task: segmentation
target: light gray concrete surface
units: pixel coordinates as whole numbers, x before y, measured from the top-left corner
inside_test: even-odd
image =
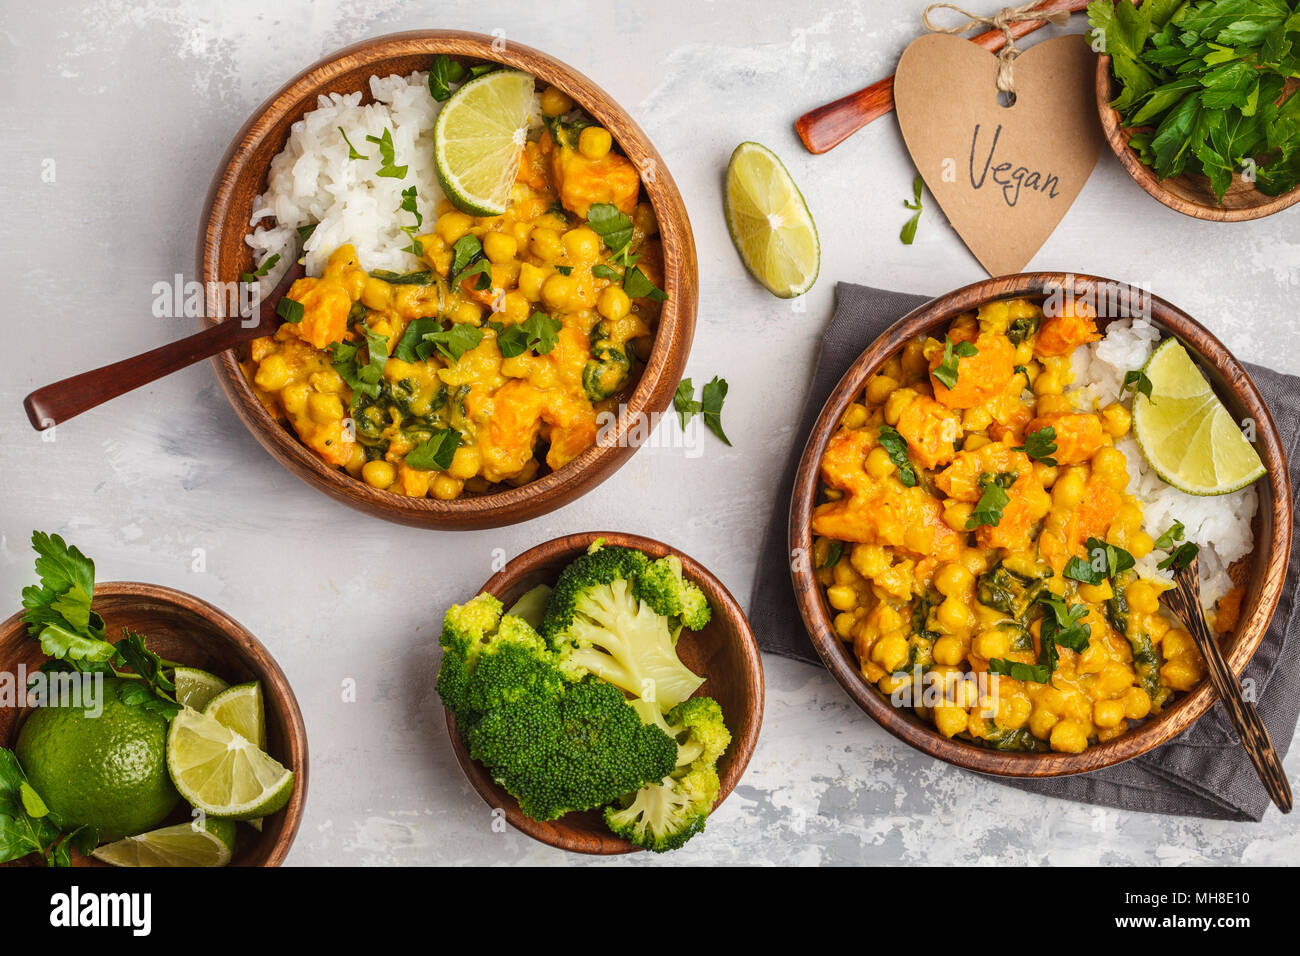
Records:
[[[0,182],[4,183],[0,246],[8,343],[0,354],[1,594],[12,608],[33,573],[27,539],[33,528],[62,532],[97,560],[101,579],[140,579],[181,588],[216,603],[262,637],[295,686],[311,734],[312,786],[291,864],[585,863],[516,834],[492,832],[490,815],[456,767],[433,691],[436,632],[444,605],[469,594],[490,574],[494,549],[510,555],[560,533],[608,526],[669,539],[708,565],[747,601],[757,552],[836,279],[939,294],[984,274],[930,202],[911,248],[897,240],[914,173],[892,118],[879,122],[822,158],[804,153],[791,128],[798,113],[890,73],[902,48],[918,31],[922,2],[667,0],[651,4],[457,0],[347,4],[290,0],[4,3],[0,19]],[[602,84],[651,135],[685,194],[699,249],[702,303],[688,374],[731,381],[725,421],[735,448],[710,441],[703,456],[646,448],[595,493],[549,516],[508,529],[451,535],[397,527],[345,509],[293,478],[268,456],[238,422],[205,363],[69,422],[47,443],[27,426],[19,402],[31,388],[190,333],[196,321],[151,318],[152,284],[192,270],[195,235],[209,178],[235,130],[289,76],[324,54],[367,36],[429,26],[498,31],[564,59]],[[1300,850],[1300,816],[1246,825],[1106,811],[1019,793],[933,761],[885,735],[818,668],[768,657],[764,733],[746,778],[676,863],[1284,863]],[[1090,272],[1143,283],[1197,315],[1243,358],[1299,373],[1300,211],[1226,227],[1185,218],[1150,200],[1106,153],[1076,204],[1030,267]],[[801,185],[819,225],[824,250],[820,281],[802,301],[778,302],[747,278],[724,232],[719,186],[729,151],[751,138],[776,149]],[[640,855],[609,863],[645,866],[669,861]],[[356,681],[356,703],[341,700],[347,679]],[[206,557],[206,571],[191,571],[196,548]]]

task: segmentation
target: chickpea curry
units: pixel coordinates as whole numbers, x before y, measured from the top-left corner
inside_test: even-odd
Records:
[[[821,461],[824,499],[813,516],[814,559],[839,638],[851,646],[865,678],[900,705],[911,704],[942,733],[1003,750],[1081,752],[1092,742],[1111,740],[1203,679],[1205,666],[1189,634],[1162,613],[1158,597],[1166,584],[1138,576],[1134,566],[1155,544],[1143,528],[1143,504],[1125,492],[1130,480],[1125,455],[1114,443],[1131,429],[1130,411],[1121,403],[1081,412],[1065,394],[1073,349],[1099,338],[1093,313],[1084,303],[1070,303],[1050,317],[1032,300],[992,301],[952,321],[943,338],[915,338],[868,380],[861,402],[850,404]],[[910,692],[922,676],[936,692],[920,702]],[[1216,626],[1222,631],[1235,626],[1224,602]]]
[[[632,161],[615,150],[609,132],[584,117],[564,93],[549,87],[539,97],[545,128],[523,145],[509,209],[501,216],[472,218],[443,199],[433,231],[411,238],[422,268],[408,275],[366,270],[350,244],[337,248],[320,276],[297,280],[286,297],[299,305],[274,335],[254,340],[242,368],[266,408],[289,424],[316,456],[374,487],[409,496],[452,500],[465,493],[484,493],[499,483],[518,486],[568,463],[596,441],[600,411],[613,410],[649,353],[665,284],[657,222]]]

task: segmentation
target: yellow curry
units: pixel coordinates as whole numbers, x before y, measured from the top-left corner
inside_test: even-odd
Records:
[[[286,420],[314,453],[374,487],[410,496],[446,499],[489,490],[494,483],[524,484],[546,469],[557,470],[596,442],[599,412],[613,408],[649,352],[663,294],[662,255],[654,209],[640,197],[641,181],[632,161],[614,150],[609,131],[573,115],[573,101],[553,87],[539,97],[547,128],[523,147],[509,210],[502,216],[474,218],[442,202],[433,232],[413,237],[424,271],[401,275],[366,271],[349,244],[335,250],[321,276],[297,280],[287,296],[302,307],[272,335],[254,340],[242,368],[271,413]]]
[[[849,406],[821,462],[825,501],[814,510],[814,559],[838,636],[852,647],[864,676],[898,704],[915,706],[941,732],[1001,749],[1081,752],[1092,742],[1112,739],[1203,679],[1204,664],[1189,634],[1161,613],[1159,581],[1138,577],[1133,564],[1153,551],[1153,538],[1143,530],[1143,504],[1125,492],[1129,482],[1125,456],[1114,444],[1131,429],[1130,411],[1121,403],[1083,412],[1065,395],[1073,349],[1099,338],[1090,308],[1074,302],[1048,318],[1036,302],[1022,299],[991,302],[952,321],[942,340],[925,336],[911,341],[867,382],[862,401]],[[1234,628],[1239,589],[1221,600],[1215,624],[1220,631]],[[928,699],[910,696],[923,677],[935,691]]]

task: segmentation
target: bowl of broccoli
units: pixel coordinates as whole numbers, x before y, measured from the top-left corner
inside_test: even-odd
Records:
[[[440,637],[442,656],[437,682],[455,755],[477,793],[514,827],[545,843],[570,851],[603,854],[677,850],[703,830],[709,815],[734,788],[754,750],[762,717],[764,686],[759,650],[746,616],[724,586],[697,561],[660,542],[633,535],[609,532],[574,534],[546,542],[514,558],[470,599],[447,610]]]

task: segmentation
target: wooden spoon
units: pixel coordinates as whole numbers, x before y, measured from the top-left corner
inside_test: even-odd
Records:
[[[269,295],[261,298],[258,321],[252,325],[238,317],[233,317],[191,336],[144,353],[37,389],[25,398],[24,405],[30,422],[36,430],[43,431],[107,401],[199,361],[261,336],[273,334],[282,321],[275,309],[295,280],[305,275],[305,267],[299,262],[292,266]]]
[[[894,109],[893,90],[894,77],[891,75],[867,87],[805,113],[796,121],[795,128],[805,147],[815,155],[827,152],[864,126]],[[1086,8],[1088,0],[1048,0],[1032,11],[1048,14],[1064,11],[1075,13]],[[1005,45],[1006,38],[1002,30],[991,30],[973,37],[971,41],[994,53]],[[1048,20],[1018,20],[1009,23],[1010,33],[1018,39],[1043,27]]]
[[[1232,673],[1206,621],[1202,607],[1196,557],[1188,565],[1175,573],[1175,588],[1163,594],[1164,601],[1181,620],[1193,637],[1207,665],[1212,685],[1220,698],[1260,779],[1273,802],[1286,814],[1292,810],[1292,792],[1280,760],[1267,729],[1253,704],[1243,697],[1240,685]]]

